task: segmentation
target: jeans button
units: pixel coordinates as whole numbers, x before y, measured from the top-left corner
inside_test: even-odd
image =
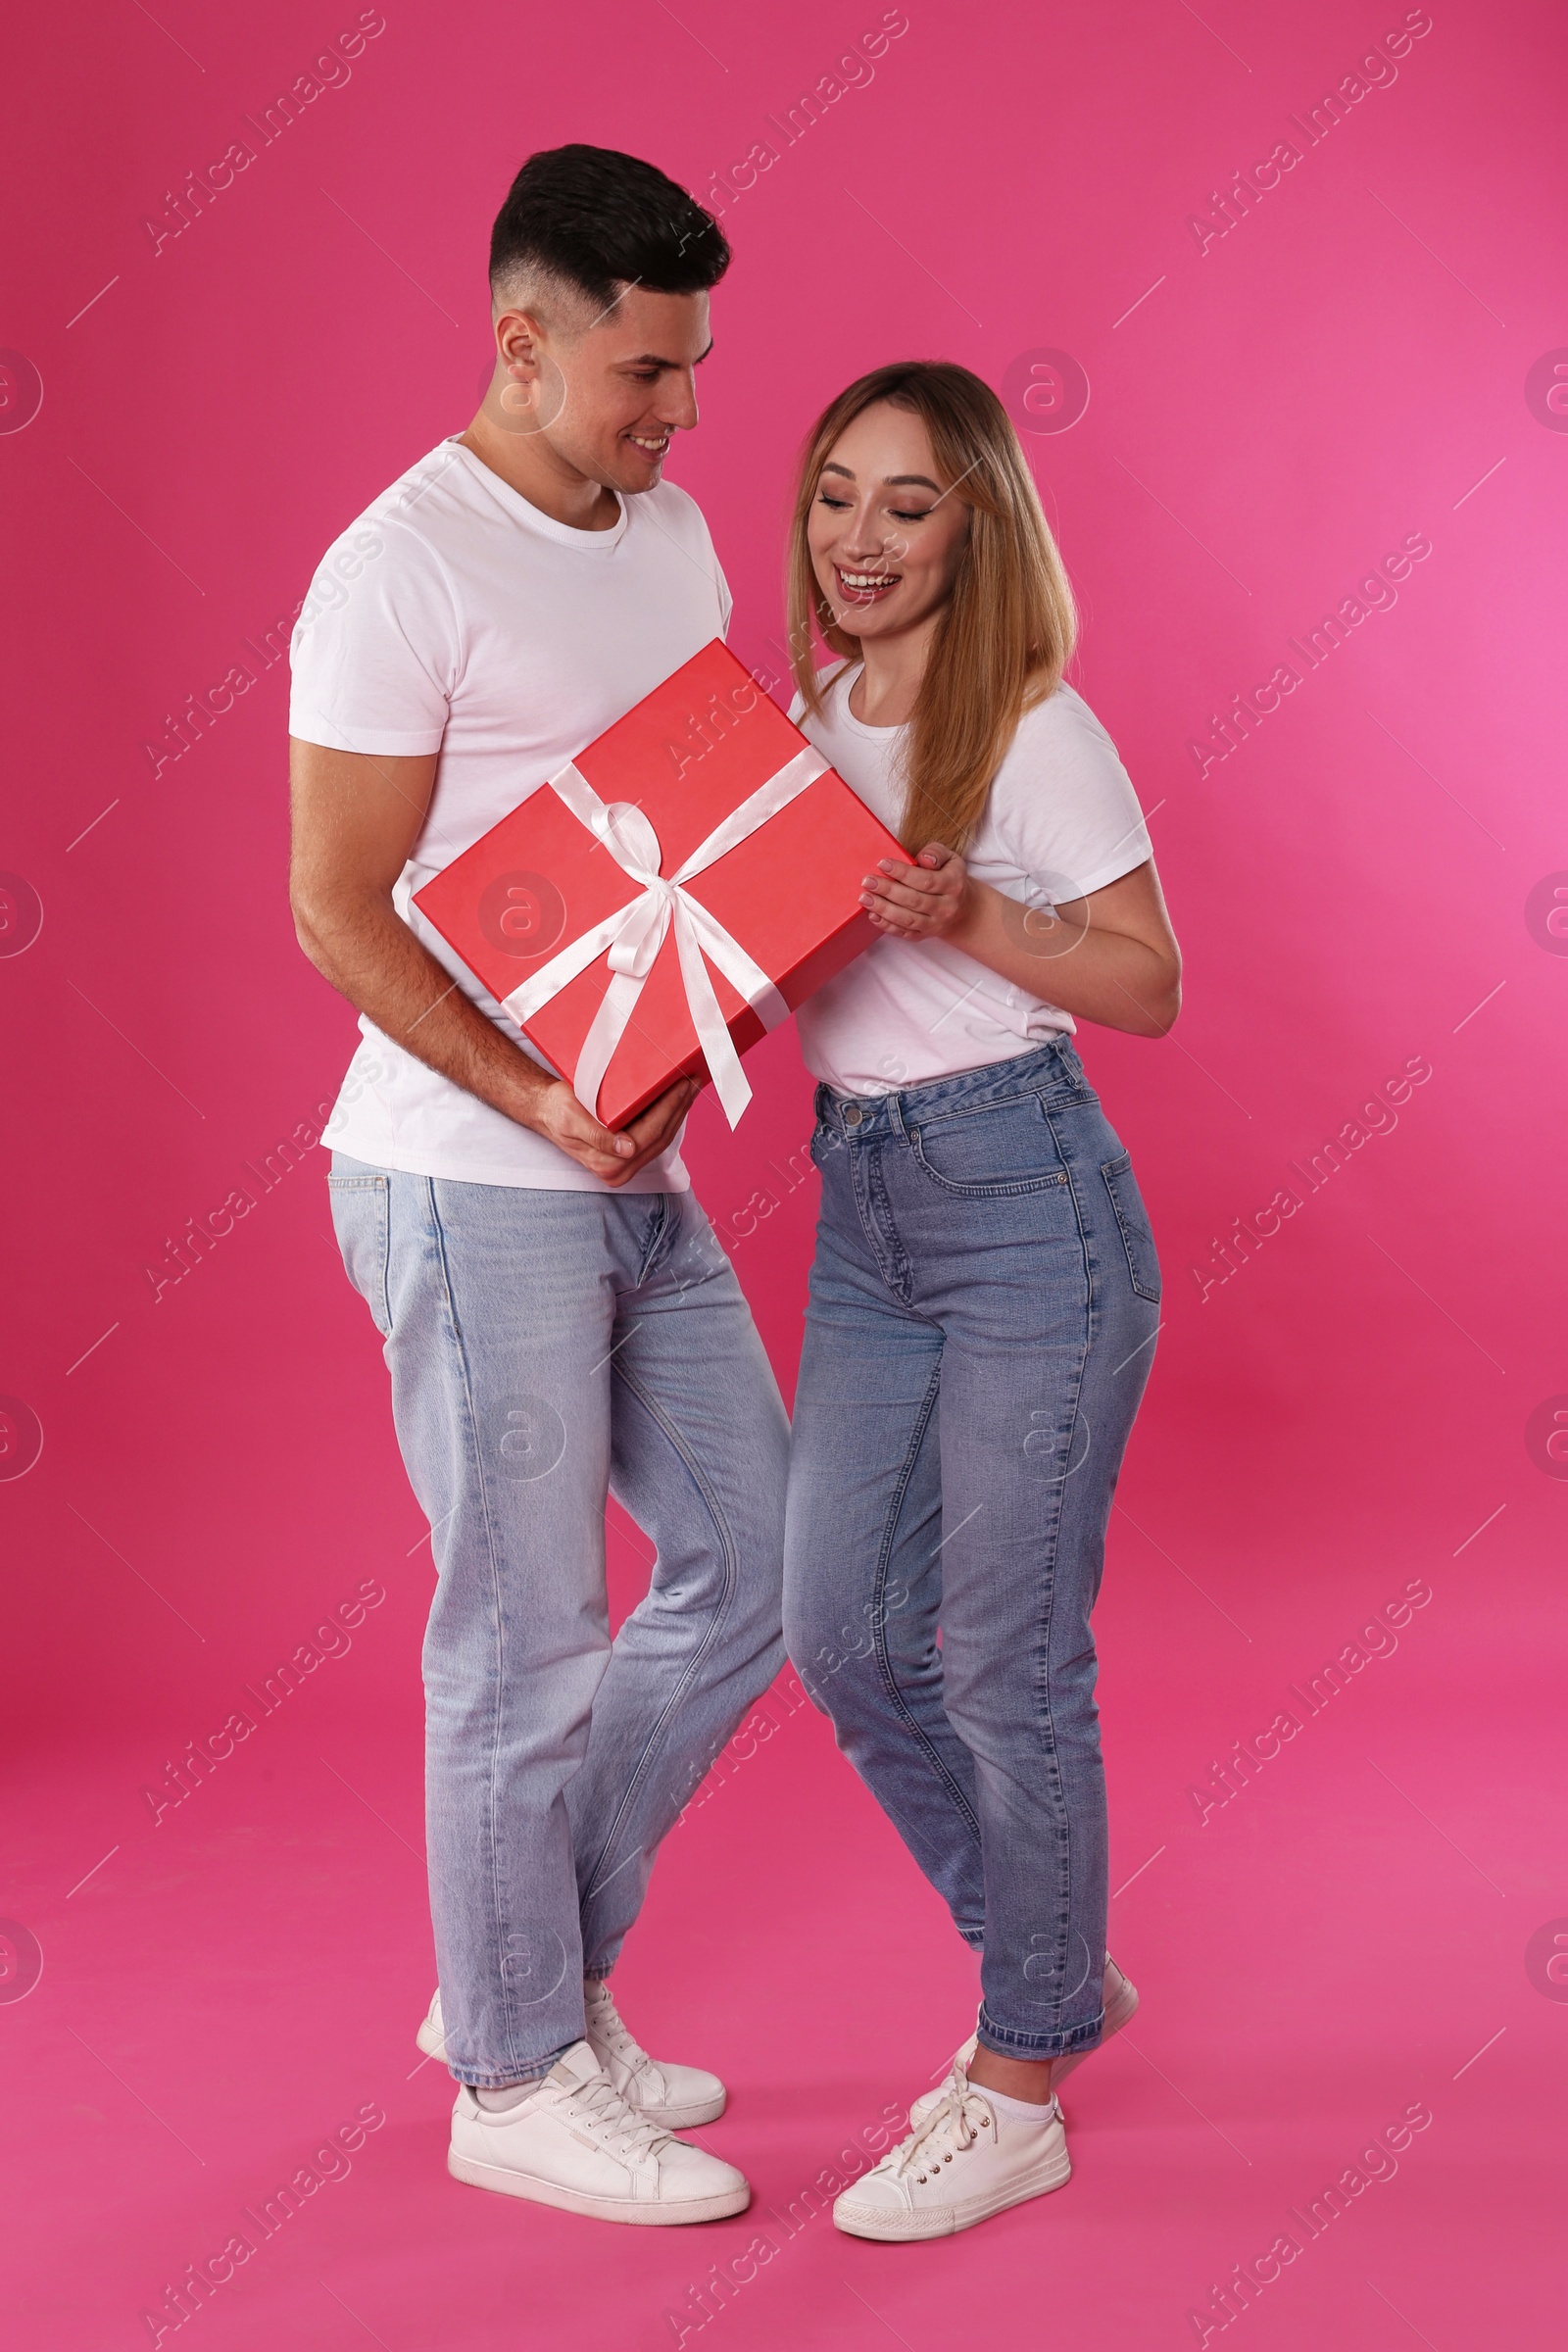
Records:
[[[860,1122],[862,1115],[859,1105],[851,1104],[844,1112],[845,1123],[850,1126],[858,1126]]]

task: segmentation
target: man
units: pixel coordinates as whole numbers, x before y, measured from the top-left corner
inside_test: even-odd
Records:
[[[361,1011],[361,1043],[327,1130],[334,1221],[348,1268],[384,1339],[403,1460],[430,1524],[439,1579],[423,1653],[427,1708],[427,1841],[440,1990],[419,2041],[445,2055],[460,2084],[448,2167],[459,2180],[604,2218],[638,2223],[701,2221],[742,2210],[751,2192],[737,2170],[670,2132],[721,2113],[725,2089],[713,2075],[651,2060],[620,2022],[605,1980],[642,1902],[655,1850],[713,1755],[780,1666],[779,1579],[787,1420],[736,1279],[691,1192],[677,1145],[695,1084],[680,1081],[619,1135],[603,1127],[418,915],[411,895],[728,623],[730,600],[698,508],[661,475],[672,434],[697,424],[694,371],[710,349],[709,294],[730,258],[713,219],[653,167],[613,152],[572,145],[528,159],[497,218],[490,250],[496,367],[479,415],[406,472],[327,553],[292,644],[293,912],[304,953]],[[649,1592],[611,1643],[603,1562],[607,1488],[658,1547]],[[525,956],[548,944],[549,886],[517,881],[496,921]]]

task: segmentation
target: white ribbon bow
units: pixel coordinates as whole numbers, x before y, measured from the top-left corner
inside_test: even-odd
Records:
[[[549,780],[552,789],[642,889],[642,895],[580,936],[502,1002],[519,1027],[604,953],[612,975],[579,1053],[571,1083],[579,1100],[596,1115],[599,1089],[668,930],[673,927],[689,1009],[716,1092],[732,1130],[753,1097],[705,962],[705,954],[771,1031],[790,1010],[767,974],[684,885],[763,825],[828,769],[829,761],[808,745],[709,834],[670,878],[661,874],[662,849],[647,813],[631,803],[605,804],[572,762]]]

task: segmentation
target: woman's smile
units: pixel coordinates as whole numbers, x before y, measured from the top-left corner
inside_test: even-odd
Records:
[[[847,601],[864,607],[881,600],[899,584],[901,573],[880,568],[852,568],[835,562],[833,569],[841,591]]]

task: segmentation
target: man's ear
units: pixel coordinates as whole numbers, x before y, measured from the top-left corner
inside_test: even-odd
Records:
[[[498,350],[507,379],[499,391],[500,403],[504,411],[514,416],[534,412],[541,384],[541,364],[545,334],[537,316],[523,309],[508,309],[497,318],[495,329]]]

